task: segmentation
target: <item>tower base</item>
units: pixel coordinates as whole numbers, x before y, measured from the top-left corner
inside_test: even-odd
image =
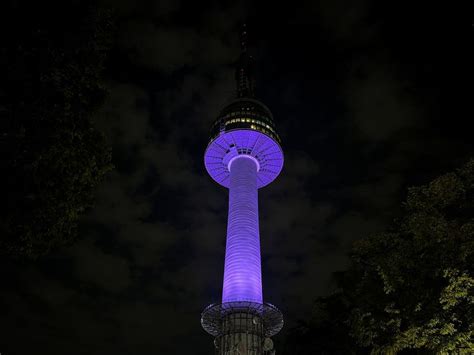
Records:
[[[273,345],[270,337],[278,333],[283,328],[283,318],[282,314],[275,306],[266,303],[262,304],[251,302],[229,302],[220,304],[212,304],[205,309],[202,314],[201,323],[203,327],[207,332],[215,337],[214,343],[216,350],[215,355],[266,355],[274,354]]]

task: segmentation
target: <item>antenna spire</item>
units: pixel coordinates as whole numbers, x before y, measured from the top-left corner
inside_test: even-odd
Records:
[[[243,53],[247,52],[247,28],[246,23],[243,23],[240,30],[240,37],[241,53]]]
[[[238,62],[237,61],[235,76],[237,88],[237,98],[247,97],[251,98],[255,97],[255,85],[254,64],[253,57],[248,54],[247,41],[247,27],[246,23],[243,23],[240,29],[240,41],[241,53]]]

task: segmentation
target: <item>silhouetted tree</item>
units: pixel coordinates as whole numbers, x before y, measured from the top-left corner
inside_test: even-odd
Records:
[[[441,176],[425,186],[410,188],[404,207],[405,214],[391,232],[370,237],[356,243],[353,255],[353,271],[357,276],[353,308],[350,315],[351,331],[358,343],[373,348],[373,353],[394,353],[407,349],[427,350],[432,353],[445,353],[470,354],[474,352],[474,277],[473,273],[474,253],[474,159],[455,172]]]
[[[105,91],[101,84],[101,75],[106,52],[111,42],[112,29],[110,16],[88,1],[45,1],[37,2],[6,1],[2,5],[2,25],[5,39],[1,46],[0,63],[0,122],[2,162],[6,183],[1,184],[2,206],[0,221],[0,251],[18,257],[36,257],[45,253],[54,247],[75,240],[78,219],[93,202],[94,189],[111,167],[109,150],[102,135],[92,126],[91,117],[104,101]]]
[[[391,231],[362,239],[354,245],[351,267],[338,278],[339,291],[330,297],[318,299],[318,309],[323,309],[324,313],[316,312],[306,328],[293,330],[297,336],[289,337],[289,347],[303,345],[303,350],[293,354],[332,354],[366,352],[373,354],[474,354],[474,278],[473,274],[474,252],[474,159],[455,172],[444,175],[423,186],[410,188],[404,206],[404,215],[395,224]]]

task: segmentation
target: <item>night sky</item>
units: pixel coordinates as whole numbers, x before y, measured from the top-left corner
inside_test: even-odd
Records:
[[[284,311],[287,329],[310,314],[313,300],[334,290],[333,273],[345,269],[352,241],[387,228],[398,214],[408,186],[419,185],[462,164],[473,153],[472,134],[467,122],[472,119],[472,21],[451,25],[448,8],[399,3],[329,0],[292,3],[245,4],[234,1],[147,1],[103,0],[104,5],[116,8],[117,38],[106,64],[106,84],[111,94],[94,120],[112,145],[115,169],[97,191],[96,206],[82,220],[79,240],[73,245],[56,250],[38,261],[1,261],[0,272],[2,281],[0,301],[0,354],[24,354],[212,354],[212,338],[200,328],[200,312],[221,297],[228,193],[207,175],[202,161],[210,127],[218,112],[234,95],[233,63],[239,54],[238,29],[240,21],[247,20],[250,48],[257,60],[257,96],[272,110],[285,150],[285,167],[276,181],[259,192],[264,298]]]

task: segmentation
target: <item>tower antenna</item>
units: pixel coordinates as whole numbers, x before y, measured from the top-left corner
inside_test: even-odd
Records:
[[[243,53],[247,52],[247,27],[246,23],[244,23],[241,25],[240,32],[240,37],[241,53]]]
[[[240,28],[240,45],[241,51],[240,56],[237,62],[236,67],[235,77],[237,88],[237,97],[239,98],[243,97],[254,98],[256,85],[255,80],[255,65],[253,57],[248,53],[248,45],[247,24],[243,23]]]

